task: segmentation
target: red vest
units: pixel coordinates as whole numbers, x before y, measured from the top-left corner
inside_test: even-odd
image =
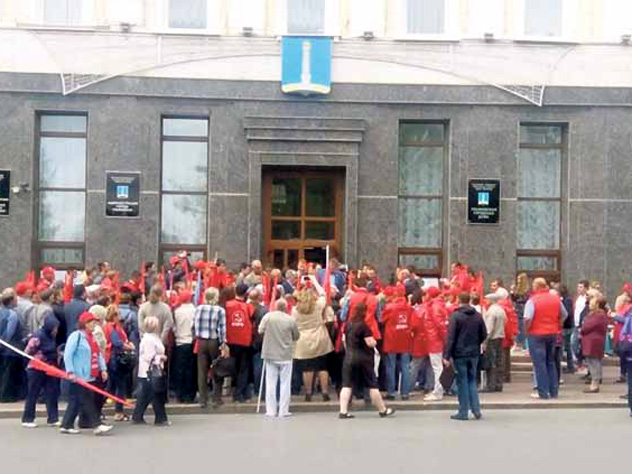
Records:
[[[242,301],[236,300],[231,300],[226,303],[226,335],[228,344],[233,344],[243,346],[250,346],[252,341],[252,317],[254,310],[252,306]]]
[[[541,290],[534,293],[531,298],[534,308],[534,314],[529,331],[531,335],[557,335],[561,329],[560,318],[560,304],[561,306],[560,298],[556,295],[551,293],[547,290]]]
[[[411,327],[413,339],[412,342],[412,358],[419,358],[427,356],[428,352],[426,342],[426,338],[424,326],[425,326],[425,314],[428,308],[424,305],[417,305],[414,309],[411,316]]]
[[[437,299],[433,299],[425,304],[427,309],[425,314],[424,323],[426,342],[426,348],[429,353],[442,353],[444,348],[447,331],[447,312],[444,302]]]
[[[384,326],[384,342],[383,349],[385,353],[392,353],[397,354],[410,353],[412,340],[411,333],[411,319],[412,309],[407,303],[405,298],[397,298],[396,300],[385,305],[383,316]]]

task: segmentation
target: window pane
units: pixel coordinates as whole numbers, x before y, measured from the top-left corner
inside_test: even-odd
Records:
[[[85,206],[85,192],[46,191],[39,193],[40,200],[39,209],[39,241],[67,242],[82,242],[84,238]]]
[[[169,0],[169,28],[200,29],[205,29],[207,26],[207,0]]]
[[[441,248],[442,234],[442,199],[399,199],[399,247]]]
[[[556,257],[546,257],[524,256],[519,256],[517,260],[518,271],[554,271],[558,270],[557,265],[557,261],[558,261]]]
[[[302,188],[300,179],[292,178],[274,178],[272,185],[272,216],[301,216],[301,202]]]
[[[444,151],[443,147],[400,147],[399,174],[399,191],[401,195],[441,195],[443,188],[443,161]]]
[[[42,263],[54,265],[83,265],[83,249],[72,249],[50,248],[43,248],[41,251],[41,259]]]
[[[412,265],[419,270],[433,270],[439,268],[439,255],[420,255],[404,254],[399,256],[399,267],[402,268],[407,267]]]
[[[335,236],[335,222],[319,222],[307,221],[305,227],[306,239],[325,240],[334,240]]]
[[[562,127],[558,126],[523,125],[520,125],[520,142],[523,144],[562,144]]]
[[[525,34],[532,36],[561,36],[562,32],[562,0],[525,0]]]
[[[40,128],[42,132],[60,132],[81,133],[85,133],[87,128],[87,116],[54,115],[41,115]]]
[[[208,160],[207,156],[208,144],[196,142],[181,142],[165,141],[163,144],[163,170],[162,185],[163,191],[198,191],[203,192],[207,190],[207,178]]]
[[[559,198],[561,194],[561,150],[557,149],[536,149],[522,148],[519,152],[519,171],[518,194],[521,197],[546,197]]]
[[[409,34],[439,34],[444,33],[445,25],[445,0],[408,0],[407,30]]]
[[[40,186],[45,187],[70,188],[85,188],[86,162],[86,139],[82,138],[41,137],[40,144]]]
[[[206,242],[206,228],[207,224],[206,215],[206,206],[207,200],[206,196],[192,195],[163,195],[162,200],[161,241],[164,244],[204,245]]]
[[[314,217],[331,217],[335,216],[335,201],[334,182],[329,179],[308,179],[306,182],[306,215]]]
[[[208,138],[208,120],[194,119],[163,119],[163,135],[168,136],[199,137]]]
[[[79,23],[81,19],[82,0],[44,0],[44,22],[50,24],[57,24],[70,25]]]
[[[272,240],[293,240],[300,239],[300,221],[272,221]]]
[[[324,33],[325,14],[325,0],[288,0],[288,10],[287,14],[288,22],[288,33],[293,34],[320,34]]]
[[[402,123],[400,126],[400,145],[412,146],[419,145],[436,144],[437,142],[444,143],[444,134],[445,128],[444,124],[420,123]]]
[[[559,249],[560,234],[560,202],[518,201],[517,224],[517,248],[527,250],[555,250]]]

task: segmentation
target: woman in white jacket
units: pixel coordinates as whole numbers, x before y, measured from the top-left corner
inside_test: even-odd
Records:
[[[159,329],[159,320],[155,317],[147,317],[144,322],[144,333],[140,343],[139,354],[138,379],[139,391],[136,405],[132,420],[133,424],[145,424],[144,415],[148,406],[151,402],[155,415],[155,426],[165,426],[170,424],[167,418],[165,407],[167,396],[166,387],[166,383],[164,384],[165,389],[160,391],[156,391],[152,382],[148,376],[148,372],[151,366],[154,365],[162,369],[167,358],[165,354],[165,348],[158,333]]]

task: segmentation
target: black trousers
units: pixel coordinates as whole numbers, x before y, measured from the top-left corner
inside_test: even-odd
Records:
[[[174,351],[173,363],[174,373],[174,385],[178,401],[182,403],[191,403],[195,401],[195,397],[197,390],[197,366],[196,359],[193,352],[193,344],[184,344],[175,346]]]
[[[140,423],[144,423],[144,415],[150,403],[152,404],[153,409],[155,416],[155,424],[163,424],[167,422],[167,416],[165,408],[167,397],[167,393],[165,392],[159,393],[154,391],[152,386],[147,378],[138,378],[138,396],[136,406],[132,418],[133,422]]]
[[[236,368],[235,366],[236,374],[233,395],[233,399],[236,401],[245,401],[247,394],[246,395],[248,379],[249,369],[251,364],[252,356],[251,348],[246,346],[234,345],[230,345],[230,355],[235,358]]]
[[[81,417],[80,428],[94,428],[100,424],[100,419],[98,418],[94,402],[93,392],[75,383],[71,383],[69,391],[69,399],[67,408],[62,423],[62,428],[70,429],[74,427],[75,421],[81,412]]]
[[[2,359],[0,371],[0,402],[7,403],[16,402],[25,398],[26,392],[26,385],[25,368],[24,363],[21,357],[16,357],[4,355]]]
[[[44,390],[47,413],[47,422],[52,424],[58,422],[59,379],[53,378],[38,370],[30,369],[27,371],[28,385],[28,391],[24,411],[22,418],[22,422],[34,422],[36,414],[36,405],[41,392]]]
[[[119,366],[113,357],[108,366],[108,379],[107,386],[109,392],[118,397],[124,399],[127,397],[129,380],[129,370],[125,370],[122,366]],[[115,406],[115,413],[124,413],[124,405],[116,401]]]

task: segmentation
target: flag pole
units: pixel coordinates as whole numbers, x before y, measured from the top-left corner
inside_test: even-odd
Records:
[[[262,372],[261,374],[259,391],[258,398],[256,413],[258,414],[260,411],[262,396],[263,383],[266,370],[266,361],[264,358],[263,363]]]

